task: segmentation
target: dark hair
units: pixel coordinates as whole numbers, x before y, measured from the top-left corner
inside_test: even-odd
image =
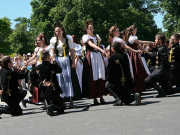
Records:
[[[127,43],[129,38],[132,34],[133,36],[133,30],[134,30],[138,27],[135,26],[135,22],[134,24],[127,28],[126,31],[125,38],[125,40]]]
[[[58,27],[62,29],[61,30],[63,31],[63,37],[67,40],[65,28],[58,22],[57,22],[54,24],[54,31],[57,26]],[[54,32],[54,37],[57,37],[57,41],[58,41],[58,37],[55,32],[55,30]]]
[[[111,45],[112,41],[113,37],[114,37],[113,32],[118,28],[116,23],[115,25],[110,28],[109,31],[109,36],[108,41]]]
[[[169,44],[169,39],[167,39],[166,38],[165,43],[167,46],[168,48]]]
[[[112,43],[112,47],[113,47],[115,51],[117,51],[121,49],[121,43],[116,41]]]
[[[176,40],[177,41],[179,42],[180,38],[180,35],[176,33],[175,33],[172,35]]]
[[[11,61],[11,57],[7,56],[6,56],[1,59],[1,63],[3,67],[8,68],[8,63],[12,62]]]
[[[153,44],[147,44],[147,46],[150,46],[148,47],[153,48],[152,45]]]
[[[84,33],[86,33],[87,34],[86,28],[87,30],[89,26],[89,25],[93,25],[93,22],[91,20],[87,20],[89,21],[86,21],[84,28]]]
[[[50,56],[49,51],[45,51],[47,50],[41,52],[41,57],[42,61],[46,61],[49,56]]]
[[[0,67],[2,67],[2,58],[0,56]]]
[[[0,58],[3,58],[3,54],[0,54]]]
[[[74,35],[72,35],[73,41],[75,43],[79,44],[78,38]]]
[[[37,37],[35,38],[35,42],[37,45],[37,47],[40,47],[37,41]]]
[[[58,27],[62,29],[61,30],[63,31],[63,37],[66,38],[66,33],[64,27],[59,23],[57,22],[54,24],[54,31],[57,26]],[[54,32],[54,36],[57,37],[56,33],[55,32],[55,31]]]
[[[124,30],[120,32],[120,37],[122,40],[123,37],[121,36],[125,35],[126,30],[124,28]]]
[[[48,46],[47,38],[41,31],[40,34],[38,37],[40,40],[44,40],[46,46],[47,44]]]
[[[160,33],[156,35],[156,38],[160,39],[162,42],[162,44],[165,44],[166,36],[164,34]]]

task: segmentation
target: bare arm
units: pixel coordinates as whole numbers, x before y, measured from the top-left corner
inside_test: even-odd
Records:
[[[126,45],[122,42],[121,43],[121,47],[124,49],[129,50],[127,51],[138,53],[138,50],[135,50],[130,47]]]
[[[144,52],[147,53],[149,53],[144,47],[139,44],[138,43],[138,48]]]
[[[135,40],[134,43],[139,44],[150,44],[155,42],[147,41]]]
[[[56,49],[52,48],[50,51],[50,56],[53,57],[54,57],[54,50]]]
[[[101,53],[106,54],[106,52],[96,45],[91,42],[92,41],[88,40],[87,43],[92,47],[95,49],[99,50]]]
[[[32,65],[37,63],[37,59],[32,60],[29,64],[28,62],[28,65]]]
[[[72,59],[72,68],[76,68],[75,65],[75,58],[74,49],[70,49],[69,51],[70,51]]]
[[[33,53],[35,54],[28,60],[23,64],[26,65],[29,63],[30,63],[36,59],[37,53]]]
[[[75,64],[77,67],[78,59],[79,61],[79,56],[78,57],[77,55]]]

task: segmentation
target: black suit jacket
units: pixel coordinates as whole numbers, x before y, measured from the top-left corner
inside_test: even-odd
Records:
[[[152,49],[152,51],[149,51],[153,54],[144,53],[144,56],[145,58],[148,62],[148,67],[151,73],[152,73],[155,68],[156,64],[156,62],[157,50],[156,49]]]
[[[150,76],[156,78],[160,79],[158,80],[161,81],[171,78],[169,77],[171,77],[170,72],[171,66],[169,62],[169,52],[167,48],[163,43],[161,46],[159,46],[156,58],[156,67]]]
[[[1,81],[0,79],[1,83],[0,81],[3,90],[3,94],[2,97],[4,98],[2,98],[4,102],[9,101],[15,101],[19,99],[18,97],[20,96],[19,93],[18,85],[19,87],[18,80],[20,79],[24,79],[26,76],[28,72],[28,70],[26,69],[22,70],[24,71],[19,70],[19,72],[12,71],[12,69],[6,68],[2,68],[0,71],[0,75]]]
[[[30,75],[31,81],[31,82],[34,86],[38,87],[41,94],[39,95],[43,98],[48,98],[50,95],[55,94],[61,94],[62,92],[62,91],[57,80],[57,79],[56,73],[61,73],[62,71],[61,67],[59,66],[57,62],[53,62],[53,64],[48,63],[50,62],[43,61],[42,64],[38,65],[37,67],[33,69]],[[43,81],[46,79],[46,81],[50,81],[53,83],[51,83],[52,85],[48,87],[44,87],[43,85]]]
[[[171,70],[175,72],[180,72],[180,47],[179,43],[175,44],[174,44],[171,49],[170,51],[172,54],[171,59],[171,63],[172,67]]]
[[[131,73],[130,68],[129,61],[127,55],[125,54],[120,50],[116,52],[115,51],[114,55],[111,56],[108,61],[107,74],[108,72],[108,81],[112,84],[113,84],[118,88],[126,89],[133,88],[135,85],[134,80]]]

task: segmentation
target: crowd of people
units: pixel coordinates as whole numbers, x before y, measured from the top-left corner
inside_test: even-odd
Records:
[[[117,23],[109,29],[109,36],[108,40],[110,45],[105,48],[105,46],[101,44],[101,39],[99,35],[94,33],[93,22],[90,20],[85,23],[84,32],[85,33],[80,40],[74,35],[67,35],[63,26],[59,23],[54,23],[54,35],[50,40],[50,45],[46,37],[42,32],[35,40],[35,46],[34,53],[21,56],[17,53],[13,58],[0,54],[0,90],[1,100],[7,103],[8,106],[0,107],[0,115],[4,113],[16,116],[22,114],[22,110],[19,104],[22,101],[23,106],[27,108],[26,103],[44,104],[44,109],[46,109],[48,115],[54,116],[56,111],[62,114],[66,108],[67,110],[66,102],[70,103],[68,108],[73,108],[73,101],[81,100],[83,98],[93,98],[93,105],[106,104],[106,102],[103,97],[109,94],[115,98],[114,106],[128,105],[134,101],[136,106],[141,104],[141,96],[146,89],[153,88],[158,91],[156,98],[165,97],[168,95],[180,92],[180,44],[179,46],[180,36],[178,33],[173,33],[169,41],[164,34],[159,34],[155,35],[155,41],[142,41],[136,36],[137,28],[134,24],[120,32]],[[28,99],[24,99],[27,94],[28,89],[32,96]]]

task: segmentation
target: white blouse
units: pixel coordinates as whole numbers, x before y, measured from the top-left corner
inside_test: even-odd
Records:
[[[97,37],[96,39],[96,37],[92,37],[89,35],[83,35],[82,40],[83,43],[87,43],[88,40],[92,39],[95,45],[97,45],[97,39],[98,37],[99,42],[101,42],[101,39],[99,35],[97,33],[96,35]]]
[[[129,38],[129,40],[128,40],[130,44],[133,44],[135,40],[138,40],[138,37],[136,36],[132,36],[132,34]]]
[[[34,50],[34,53],[37,53],[39,48],[40,47],[36,47]]]
[[[75,51],[77,56],[82,56],[82,46],[77,44],[76,48],[75,46]]]
[[[117,37],[116,36],[113,40],[113,42],[117,41],[118,42],[123,42],[123,40],[121,38]]]
[[[49,47],[45,46],[46,48],[45,49],[40,47],[39,47],[37,51],[38,51],[37,54],[37,59],[39,59],[40,53],[43,49],[49,52],[50,54],[50,50],[49,46],[47,46]]]
[[[73,38],[69,35],[65,36],[67,37],[69,46],[69,49],[74,49],[75,47],[75,43],[74,45]],[[50,47],[50,49],[54,49],[55,47],[55,43],[57,42],[57,38],[56,37],[52,37],[50,41],[49,49]],[[64,50],[63,46],[62,45],[64,44],[59,43],[57,46],[57,50],[58,50],[60,54],[62,54]]]

